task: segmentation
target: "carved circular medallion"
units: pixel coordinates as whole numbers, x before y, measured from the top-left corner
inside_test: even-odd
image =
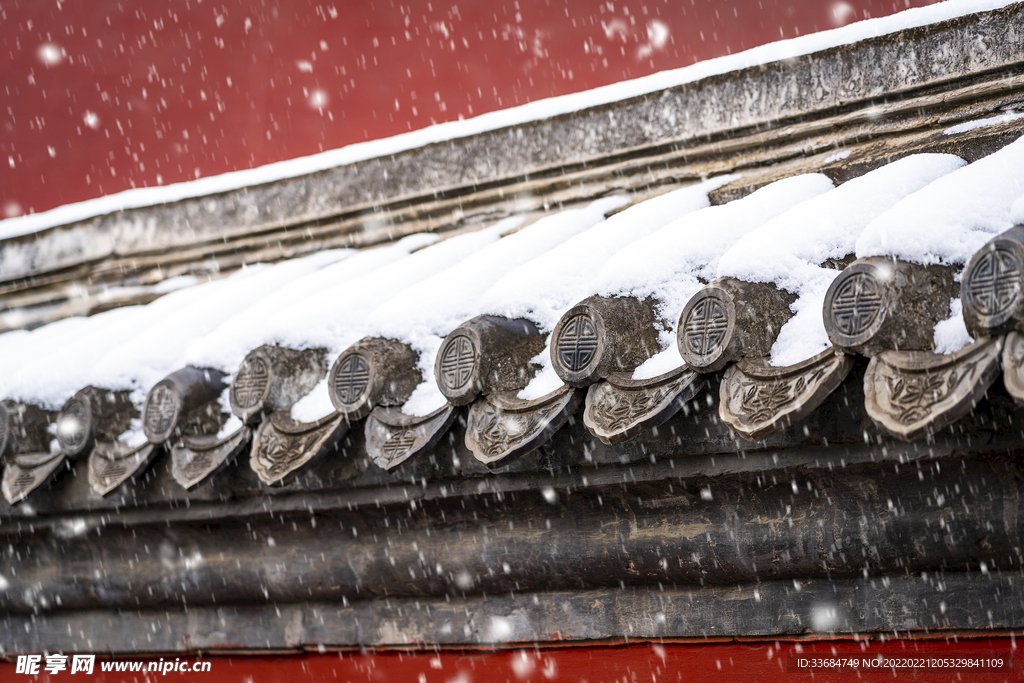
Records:
[[[831,300],[830,315],[832,324],[841,334],[852,337],[865,333],[878,317],[882,306],[883,290],[873,275],[863,270],[853,273],[838,285]]]
[[[684,319],[681,336],[686,349],[694,356],[702,357],[711,355],[721,349],[729,324],[727,308],[724,302],[715,296],[711,295],[703,298],[695,303],[690,309]]]
[[[596,327],[592,318],[586,313],[579,313],[568,320],[560,329],[556,342],[557,358],[564,367],[572,372],[579,372],[592,362],[596,355],[598,347],[598,337]]]
[[[241,365],[231,386],[231,394],[236,405],[241,409],[246,410],[254,407],[262,400],[269,389],[270,379],[270,370],[268,362],[259,356],[250,356],[245,359]]]
[[[368,361],[361,353],[353,352],[344,357],[337,363],[333,380],[335,395],[344,404],[353,404],[361,397],[368,388],[370,376],[370,366]]]
[[[66,403],[61,412],[57,424],[57,438],[64,451],[69,454],[77,454],[83,449],[87,442],[90,430],[91,410],[83,401],[77,398],[72,398]]]
[[[996,316],[1006,313],[1016,304],[1021,292],[1021,279],[1024,268],[1017,253],[1013,250],[997,245],[972,263],[964,278],[964,297],[966,303],[985,316]]]
[[[0,403],[0,457],[4,456],[7,446],[8,436],[10,432],[10,417],[6,408]]]
[[[454,391],[465,387],[473,375],[477,356],[476,349],[470,338],[465,335],[458,335],[446,339],[441,352],[441,366],[440,378],[445,388]]]
[[[161,442],[167,438],[175,425],[179,408],[177,398],[173,390],[168,384],[161,382],[152,389],[147,397],[143,412],[143,419],[144,431],[151,442],[156,443]]]

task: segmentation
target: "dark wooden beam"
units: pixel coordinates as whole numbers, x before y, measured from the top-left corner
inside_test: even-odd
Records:
[[[240,651],[287,651],[370,648],[405,649],[520,647],[538,642],[565,645],[573,641],[662,642],[735,638],[736,633],[764,640],[833,637],[857,633],[858,637],[967,637],[980,632],[991,635],[1019,632],[1024,621],[1024,574],[1011,572],[989,574],[946,572],[878,579],[775,581],[724,588],[631,587],[594,590],[519,593],[439,599],[390,598],[347,603],[310,601],[299,604],[252,605],[73,611],[52,614],[0,616],[0,654],[40,651],[43,643],[49,651],[126,654],[199,652],[227,654]]]

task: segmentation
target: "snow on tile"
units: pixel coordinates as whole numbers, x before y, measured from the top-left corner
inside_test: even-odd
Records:
[[[495,240],[474,252],[471,257],[458,261],[426,278],[396,292],[373,308],[355,327],[350,335],[351,343],[365,336],[380,336],[405,342],[421,354],[419,367],[424,379],[403,408],[409,414],[426,415],[444,405],[446,400],[436,384],[433,371],[435,357],[444,336],[461,323],[486,311],[485,296],[492,286],[519,268],[532,262],[575,236],[585,235],[596,225],[605,221],[605,214],[627,202],[623,197],[599,199],[586,207],[566,210],[543,218],[522,230],[498,239],[500,235],[512,229],[523,221],[518,218],[507,219],[489,229]],[[292,417],[308,421],[330,413],[327,386],[317,387],[293,408]]]
[[[644,201],[618,213],[511,271],[483,294],[479,313],[505,316],[509,318],[526,318],[534,322],[542,332],[550,332],[563,314],[581,300],[594,293],[590,285],[593,275],[620,249],[662,227],[678,217],[709,206],[708,193],[728,182],[731,177],[721,177],[675,191]],[[562,384],[551,366],[549,352],[545,349],[534,360],[541,365],[541,370],[519,397],[527,399],[538,398],[558,388]],[[608,197],[604,212],[619,206],[626,200]]]
[[[735,277],[746,281],[772,283],[799,296],[790,309],[796,314],[782,329],[772,351],[772,364],[786,366],[810,358],[829,346],[822,317],[823,302],[827,289],[840,271],[822,266],[828,259],[841,259],[853,253],[859,237],[871,221],[909,195],[964,166],[965,162],[957,156],[942,154],[917,154],[895,161],[845,183],[832,191],[800,204],[748,234],[722,257],[717,275]]]
[[[310,156],[161,187],[139,188],[78,203],[65,205],[48,211],[0,221],[0,240],[128,209],[168,203],[291,178],[438,143],[535,121],[648,94],[729,72],[796,57],[863,40],[974,13],[992,10],[1012,4],[1015,0],[948,0],[930,6],[914,8],[892,15],[853,23],[842,27],[768,44],[735,54],[704,61],[688,66],[565,96],[550,98],[464,120],[443,123],[389,138],[360,143]]]
[[[509,272],[482,296],[481,313],[505,316],[509,318],[529,318],[544,331],[550,331],[564,312],[591,293],[589,285],[594,274],[620,249],[662,227],[679,216],[709,206],[708,193],[728,182],[728,178],[720,178],[662,195],[630,207]],[[603,200],[602,208],[605,213],[626,203],[625,198],[613,197]]]
[[[966,122],[947,128],[942,132],[946,135],[954,135],[985,127],[991,126],[1024,118],[1024,113],[1013,112],[1009,112],[1004,114]]]
[[[824,159],[822,163],[826,164],[835,162],[843,160],[849,157],[852,151],[849,150],[845,150],[835,153]]]
[[[290,411],[292,419],[303,422],[313,422],[329,415],[337,410],[330,399],[329,390],[329,377],[324,377],[312,390],[293,405]],[[329,358],[329,362],[333,362],[334,358]]]
[[[47,325],[30,332],[13,332],[0,335],[0,345],[6,352],[0,359],[0,395],[57,409],[77,391],[89,384],[106,388],[136,390],[135,400],[140,403],[148,390],[167,374],[182,367],[181,352],[186,341],[200,332],[202,324],[230,314],[233,303],[258,298],[293,278],[346,256],[347,252],[334,251],[321,253],[271,266],[260,264],[244,268],[227,278],[174,291],[147,305],[124,307],[88,317],[71,318]]]
[[[302,276],[244,307],[229,311],[230,315],[215,328],[190,343],[184,354],[185,364],[216,367],[233,373],[249,351],[263,344],[275,342],[275,331],[281,317],[327,289],[344,287],[346,283],[358,282],[380,269],[404,258],[414,251],[435,243],[441,238],[433,234],[416,234],[404,238],[393,244],[359,252],[348,258]]]
[[[38,329],[19,339],[1,361],[4,367],[0,373],[0,390],[5,398],[35,402],[56,410],[78,390],[92,383],[91,367],[120,338],[157,320],[158,308],[151,305],[126,307],[109,311],[90,318],[73,318],[57,322]]]
[[[113,345],[106,354],[93,365],[91,372],[102,387],[134,387],[141,393],[140,402],[148,390],[168,374],[188,365],[186,353],[190,344],[215,329],[236,311],[277,292],[294,281],[331,265],[340,265],[355,252],[351,250],[326,250],[309,256],[282,262],[271,266],[263,266],[256,272],[211,283],[187,297],[188,303],[173,310],[167,304],[163,314],[149,325]],[[224,356],[204,358],[195,365],[232,372],[244,357],[244,353],[223,363]]]
[[[1022,196],[1011,205],[1009,218],[1011,223],[1015,225],[1024,223],[1024,193]]]
[[[947,154],[918,154],[905,157],[844,183],[835,189],[798,205],[746,235],[721,257],[717,276],[728,276],[752,282],[769,282],[797,294],[823,280],[830,284],[836,270],[826,271],[818,266],[828,259],[841,259],[853,253],[860,235],[872,220],[912,193],[965,165],[961,158]]]
[[[500,238],[450,266],[396,293],[372,310],[360,324],[352,336],[376,336],[398,340],[408,344],[420,354],[419,368],[424,379],[406,408],[411,414],[425,415],[442,406],[445,400],[436,385],[433,374],[434,359],[444,334],[475,314],[477,298],[487,286],[524,260],[557,244],[604,217],[598,211],[572,210],[541,219],[523,230],[499,237],[523,224],[523,217],[513,217],[500,221],[491,228],[491,234]],[[322,382],[292,408],[291,415],[295,419],[309,422],[325,416],[334,410],[330,402],[326,383]],[[576,219],[558,220],[564,214],[569,214]],[[416,406],[421,404],[428,406],[419,411]]]
[[[368,273],[364,276],[311,293],[306,299],[279,313],[270,325],[265,343],[278,343],[295,348],[323,347],[327,349],[330,356],[335,357],[353,343],[363,337],[367,318],[374,309],[398,293],[427,279],[435,273],[472,256],[475,252],[499,239],[504,226],[496,225],[479,231],[455,236],[414,252],[403,258]]]
[[[420,354],[419,368],[424,379],[403,409],[411,415],[426,415],[442,406],[445,400],[436,384],[433,371],[435,358],[445,335],[462,323],[480,313],[484,293],[506,274],[601,222],[606,212],[620,203],[619,199],[596,201],[584,208],[566,210],[543,218],[523,229],[507,236],[477,252],[472,258],[448,268],[416,286],[397,295],[376,309],[367,321],[367,334],[397,339],[407,343]]]
[[[348,347],[369,334],[368,319],[375,309],[408,291],[413,291],[436,274],[474,257],[482,249],[495,242],[514,225],[514,221],[502,221],[485,229],[453,237],[417,251],[406,257],[352,280],[312,293],[298,305],[280,313],[265,331],[265,343],[277,343],[295,348],[323,347],[331,362]],[[322,381],[305,397],[293,407],[292,417],[306,421],[325,416],[333,411],[328,395],[326,381]]]
[[[797,204],[832,189],[832,181],[820,174],[807,174],[774,182],[741,199],[718,206],[704,208],[680,217],[616,253],[588,283],[589,292],[606,296],[622,295],[656,299],[659,303],[659,312],[667,326],[660,338],[664,351],[636,369],[634,378],[650,378],[679,366],[682,362],[675,347],[674,326],[685,304],[701,286],[716,276],[720,256],[746,233]]]
[[[963,264],[992,237],[1013,226],[1013,206],[1024,194],[1024,136],[992,154],[951,173],[907,197],[871,222],[858,240],[856,246],[856,256],[888,255],[924,265],[940,263]]]
[[[940,263],[964,265],[989,239],[1024,220],[1024,136],[989,156],[980,159],[938,180],[905,198],[872,222],[857,242],[857,256],[888,255],[924,265]],[[972,341],[966,331],[959,300],[955,300],[950,319],[936,324],[934,342],[937,353],[952,353]]]
[[[960,298],[951,299],[950,306],[951,314],[949,318],[937,323],[934,330],[934,352],[941,354],[950,354],[961,349],[974,341],[966,329],[966,325],[963,317],[962,302]]]

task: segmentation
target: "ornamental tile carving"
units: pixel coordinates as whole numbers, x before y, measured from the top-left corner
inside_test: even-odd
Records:
[[[454,419],[456,412],[456,408],[447,403],[444,407],[424,417],[409,416],[399,409],[378,407],[372,411],[365,424],[365,438],[367,453],[376,464],[386,470],[391,470],[401,465],[417,454],[433,448],[441,437],[446,433]]]
[[[422,380],[422,374],[418,368],[419,354],[406,344],[390,339],[375,337],[366,337],[357,342],[340,355],[332,365],[328,375],[328,393],[333,406],[351,422],[363,419],[378,405],[392,407],[403,405]]]
[[[334,413],[313,423],[294,422],[287,413],[279,411],[272,414],[264,420],[254,435],[250,459],[250,465],[262,481],[269,485],[281,484],[285,478],[314,463],[326,454],[336,442],[348,432],[348,421],[340,414]]]
[[[516,397],[516,392],[499,392],[480,398],[472,404],[469,413],[465,443],[479,461],[490,467],[499,467],[540,447],[561,427],[578,406],[580,399],[579,392],[566,385],[542,398],[534,400],[523,400]]]
[[[717,296],[709,295],[696,303],[688,313],[683,323],[683,331],[682,336],[685,346],[695,356],[703,357],[712,355],[721,348],[729,326],[727,307]]]
[[[872,359],[865,376],[865,396],[867,412],[874,422],[898,438],[911,441],[943,428],[966,414],[982,397],[997,375],[1003,338],[981,340],[953,354],[943,355],[914,351],[886,351]]]
[[[669,419],[704,387],[704,381],[699,374],[685,366],[648,380],[632,380],[630,373],[612,373],[606,380],[593,385],[588,390],[584,415],[584,422],[589,431],[604,443],[611,445],[627,441],[641,434],[643,430],[658,426]]]
[[[1024,225],[1018,225],[992,239],[971,257],[962,273],[961,292],[964,320],[968,331],[973,337],[992,336],[1023,329],[1024,309]]]
[[[1008,392],[1017,403],[1024,404],[1024,334],[1017,332],[1011,332],[1006,336],[1002,359],[1004,384]]]
[[[347,404],[354,403],[368,388],[370,377],[370,365],[363,353],[355,352],[343,357],[339,362],[337,370],[333,378],[335,392],[341,402]]]
[[[1021,280],[1024,269],[1017,251],[997,245],[989,251],[979,256],[970,273],[970,285],[965,290],[965,296],[969,296],[972,305],[984,316],[999,316],[1010,310],[1016,303],[1021,291]]]
[[[832,323],[836,330],[849,337],[856,337],[865,333],[878,317],[883,304],[883,289],[871,272],[862,271],[855,273],[839,285],[833,297],[830,312]]]
[[[180,403],[172,387],[162,381],[154,387],[148,395],[143,408],[143,423],[147,435],[156,435],[165,439],[170,435],[177,421]]]
[[[745,357],[759,357],[769,354],[778,332],[793,315],[790,307],[797,297],[793,294],[778,288],[775,284],[748,282],[729,277],[721,277],[704,286],[688,300],[682,311],[677,328],[677,345],[681,357],[692,370],[704,373],[721,371],[730,361]]]
[[[270,380],[270,365],[266,359],[258,355],[250,355],[242,363],[231,386],[231,395],[238,407],[246,410],[254,407],[262,400],[269,390]]]
[[[615,372],[624,372],[640,365],[659,349],[658,333],[660,317],[656,302],[651,298],[640,299],[630,296],[607,297],[594,295],[583,300],[565,312],[551,331],[550,358],[554,371],[565,384],[579,388],[585,388]]]
[[[766,439],[807,416],[817,408],[825,398],[841,384],[853,366],[853,359],[831,348],[797,365],[785,367],[771,367],[765,359],[744,359],[727,369],[720,387],[720,415],[722,420],[745,439],[756,441]]]
[[[598,347],[598,335],[592,318],[585,313],[579,313],[568,320],[560,330],[556,342],[556,348],[559,360],[564,367],[573,372],[578,372],[587,366],[595,357]]]
[[[252,435],[251,429],[244,426],[226,438],[219,438],[215,435],[186,435],[171,447],[172,465],[172,475],[179,484],[187,489],[196,485],[232,461],[247,446]]]
[[[63,450],[72,455],[78,455],[88,443],[91,427],[91,410],[86,402],[76,397],[69,400],[64,406],[59,417],[57,431],[57,438]]]
[[[33,453],[8,456],[7,465],[3,472],[2,485],[2,491],[5,498],[10,504],[17,503],[27,497],[30,493],[46,483],[65,461],[64,452],[58,451],[53,453]]]
[[[473,343],[468,336],[458,335],[445,341],[441,354],[440,377],[445,386],[452,390],[460,389],[465,386],[472,376],[475,366],[477,353]]]
[[[107,495],[124,482],[144,470],[159,451],[157,447],[148,443],[134,449],[120,442],[97,441],[88,459],[88,477],[90,485],[94,491],[102,496]]]

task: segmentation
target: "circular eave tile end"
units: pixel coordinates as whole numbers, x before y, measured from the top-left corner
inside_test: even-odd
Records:
[[[971,259],[966,268],[962,280],[962,295],[965,317],[977,327],[995,333],[1005,332],[1019,314],[1022,306],[1022,279],[1024,275],[1024,260],[1021,247],[1018,243],[1010,240],[997,239],[990,242]]]
[[[694,369],[701,372],[709,372],[719,370],[730,359],[724,356],[735,333],[736,305],[731,295],[725,290],[709,284],[688,301],[681,315],[677,329],[677,345],[682,358]]]
[[[171,383],[165,380],[157,384],[148,394],[143,409],[143,430],[149,441],[154,444],[160,444],[166,441],[172,434],[176,428],[180,409],[180,400]]]
[[[91,409],[87,401],[74,397],[66,402],[59,415],[57,422],[57,439],[64,453],[70,457],[74,457],[82,454],[90,444],[93,430]]]
[[[240,366],[232,382],[229,394],[231,407],[237,416],[246,421],[254,415],[260,412],[269,393],[272,379],[272,364],[270,358],[261,350],[256,350],[248,355]]]
[[[364,353],[357,351],[350,351],[341,355],[332,366],[328,385],[329,395],[333,405],[350,420],[364,418],[373,408],[377,398],[373,389],[376,383],[376,370],[373,363]]]
[[[481,391],[480,364],[480,355],[478,341],[468,331],[459,331],[447,337],[439,350],[435,365],[435,376],[441,391],[453,405],[464,405],[470,403]]]
[[[840,348],[851,348],[871,340],[877,333],[885,318],[885,308],[889,289],[886,283],[891,279],[877,265],[869,263],[851,265],[835,279],[826,293],[824,309],[824,318],[827,331],[831,341]]]
[[[603,357],[607,350],[605,344],[605,328],[602,317],[590,305],[582,304],[572,308],[560,319],[553,330],[550,351],[553,367],[560,378],[567,384],[578,387],[584,387],[597,381],[602,378],[601,370]]]

